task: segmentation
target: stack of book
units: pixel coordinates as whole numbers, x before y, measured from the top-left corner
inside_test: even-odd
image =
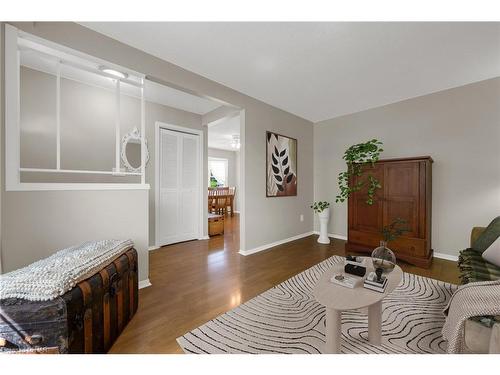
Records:
[[[364,287],[368,289],[383,293],[385,290],[388,280],[386,277],[382,277],[380,283],[375,277],[374,279],[366,278],[364,281]]]

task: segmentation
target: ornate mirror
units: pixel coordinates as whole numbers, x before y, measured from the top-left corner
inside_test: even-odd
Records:
[[[141,166],[141,135],[138,129],[136,127],[131,131],[123,136],[122,140],[121,153],[121,158],[128,173],[129,172],[140,172]],[[145,164],[147,164],[149,160],[149,153],[148,148],[147,141],[145,138]]]

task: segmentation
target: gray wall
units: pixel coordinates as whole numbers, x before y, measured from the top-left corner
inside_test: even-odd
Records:
[[[101,88],[62,78],[61,83],[63,96],[61,106],[61,168],[66,169],[111,170],[115,163],[115,134],[114,125],[115,97],[114,92]],[[56,168],[55,90],[55,77],[38,71],[22,67],[21,96],[23,103],[21,107],[21,166],[36,168]],[[150,157],[146,170],[146,183],[150,184],[149,205],[149,246],[155,245],[155,125],[156,121],[197,129],[202,129],[201,115],[146,101],[146,136]],[[140,177],[133,176],[123,177],[100,175],[81,175],[21,173],[21,182],[83,182],[120,183],[127,182],[140,183]],[[121,95],[121,136],[125,135],[135,127],[140,128],[140,100],[133,97]]]
[[[147,190],[111,190],[107,191],[49,191],[27,192],[5,192],[3,203],[4,217],[3,223],[2,252],[3,271],[7,272],[21,267],[48,256],[57,250],[91,240],[110,239],[132,239],[139,254],[139,280],[147,280],[149,271],[148,249],[148,221]]]
[[[228,186],[236,187],[235,202],[235,210],[238,211],[239,209],[239,193],[240,189],[239,182],[239,152],[217,149],[212,148],[208,148],[208,157],[221,158],[228,160]]]
[[[73,23],[36,22],[13,23],[22,30],[112,62],[146,74],[177,86],[210,96],[245,109],[245,133],[242,138],[246,141],[244,163],[246,220],[243,220],[245,233],[244,240],[241,246],[247,250],[293,236],[309,232],[313,225],[313,217],[309,206],[313,198],[313,128],[310,122],[245,95],[129,46]],[[265,158],[265,130],[270,130],[298,139],[298,197],[266,198],[265,189],[266,185]],[[304,214],[304,222],[299,221],[300,214]]]
[[[500,215],[500,79],[497,78],[444,91],[361,112],[321,122],[314,125],[314,160],[315,200],[326,200],[333,202],[338,191],[337,175],[345,166],[341,156],[350,145],[375,138],[384,142],[382,158],[429,155],[434,159],[433,174],[432,246],[436,252],[454,255],[468,246],[470,233],[473,226],[487,225],[492,218]],[[347,204],[333,204],[329,233],[347,236]]]
[[[135,242],[139,257],[139,280],[148,279],[149,265],[147,248],[148,238],[147,232],[148,220],[147,190],[125,191],[48,191],[26,192],[6,192],[4,184],[5,169],[2,161],[0,175],[2,180],[1,203],[1,250],[0,255],[1,271],[6,272],[21,267],[48,255],[59,249],[93,239],[114,238],[130,238]],[[1,92],[0,105],[1,133],[0,154],[3,160],[5,125],[3,108],[4,98],[4,81],[3,58],[4,24],[0,22],[0,35],[1,45],[0,51],[1,71]]]

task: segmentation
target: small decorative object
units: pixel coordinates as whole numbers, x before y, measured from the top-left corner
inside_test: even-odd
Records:
[[[367,185],[367,196],[366,203],[372,206],[374,199],[375,191],[381,188],[381,184],[373,175],[369,173],[369,170],[374,168],[374,163],[379,160],[379,157],[382,151],[382,142],[376,139],[353,145],[346,150],[343,157],[347,164],[347,170],[338,174],[338,181],[340,192],[336,198],[336,202],[343,202],[348,198],[351,193],[359,191]],[[354,178],[356,178],[356,183],[354,184]]]
[[[297,140],[293,138],[288,137],[268,131],[266,134],[266,168],[267,172],[266,179],[266,197],[297,196]]]
[[[329,280],[333,283],[349,288],[353,288],[359,283],[361,279],[353,276],[350,276],[342,274],[336,274]]]
[[[371,257],[372,257],[373,266],[376,272],[390,273],[394,268],[396,264],[396,258],[392,250],[387,247],[387,242],[395,240],[405,232],[409,231],[408,229],[399,227],[407,222],[400,218],[396,218],[390,225],[384,226],[381,232],[383,237],[383,241],[380,241],[380,246],[375,249],[372,253]],[[380,268],[383,271],[379,271]]]
[[[137,173],[141,171],[141,135],[139,130],[135,126],[134,129],[128,133],[124,135],[122,139],[121,154],[121,158],[125,167],[128,172],[132,172]],[[145,138],[145,164],[147,165],[149,158],[149,153],[148,148],[147,141]]]
[[[344,270],[346,273],[357,276],[362,277],[365,275],[366,271],[366,267],[359,265],[349,264],[349,263],[345,265]]]
[[[330,203],[325,201],[318,201],[320,202],[315,202],[310,206],[318,215],[319,220],[320,224],[320,235],[317,242],[323,244],[329,244],[330,240],[328,236],[327,229],[330,213],[330,208],[329,210]]]
[[[377,268],[376,272],[370,272],[364,281],[364,282],[363,286],[368,289],[376,291],[382,293],[384,292],[387,285],[388,280],[387,277],[383,276],[381,268]]]
[[[355,256],[347,255],[345,260],[345,264],[351,264],[360,266],[364,266],[365,264],[365,257]]]
[[[395,268],[396,262],[396,258],[394,254],[390,249],[386,247],[386,242],[380,241],[380,246],[375,249],[374,250],[371,255],[372,259],[373,267],[376,270],[381,269],[383,273],[389,273]]]

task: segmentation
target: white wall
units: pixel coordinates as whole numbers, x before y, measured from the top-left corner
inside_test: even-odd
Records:
[[[227,159],[228,161],[228,186],[236,187],[235,202],[235,210],[238,211],[240,206],[239,205],[239,193],[240,189],[239,182],[239,152],[210,148],[208,148],[208,157]]]
[[[314,162],[315,200],[327,200],[333,203],[338,192],[337,175],[345,166],[341,156],[350,145],[375,138],[384,142],[382,158],[430,155],[434,160],[433,168],[432,221],[432,247],[436,252],[454,255],[468,246],[470,233],[473,226],[487,225],[491,219],[500,214],[500,77],[408,100],[385,106],[321,122],[314,125]],[[347,204],[334,204],[332,208],[333,213],[329,226],[329,233],[347,236]]]

